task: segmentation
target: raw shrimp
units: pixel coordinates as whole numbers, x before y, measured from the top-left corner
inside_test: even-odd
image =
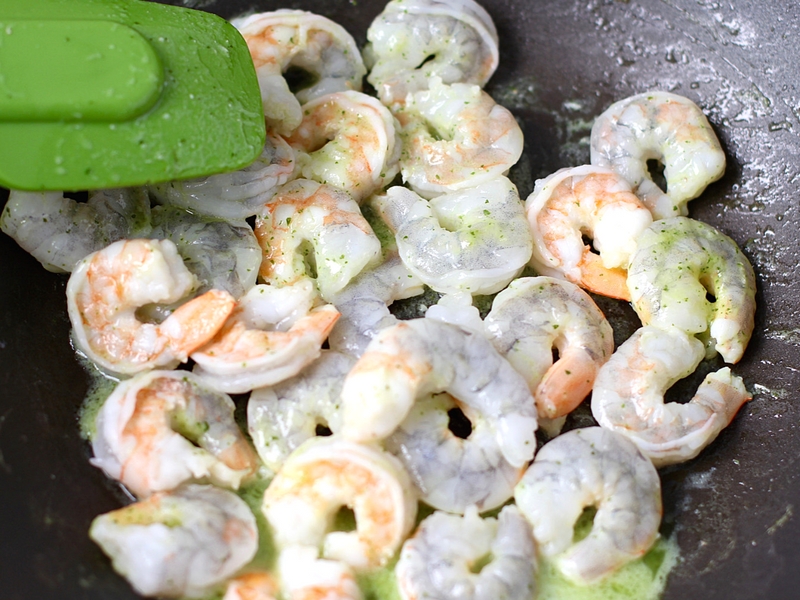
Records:
[[[571,412],[591,392],[598,369],[611,357],[614,349],[613,331],[605,317],[589,295],[575,285],[562,280],[546,277],[516,279],[494,299],[491,310],[484,319],[484,326],[495,348],[524,376],[536,400],[539,417],[553,419]],[[559,356],[558,361],[553,362],[553,348],[557,348]]]
[[[756,282],[752,266],[733,240],[708,224],[684,217],[675,217],[655,222],[641,235],[629,268],[628,283],[633,306],[643,323],[665,328],[674,326],[690,334],[710,335],[709,350],[713,347],[729,364],[740,361],[754,328]]]
[[[341,396],[344,409],[342,435],[357,442],[387,438],[407,416],[416,398],[428,393],[446,391],[487,420],[506,461],[515,467],[521,467],[531,459],[536,449],[535,432],[537,425],[535,405],[526,382],[494,348],[485,336],[442,322],[425,318],[403,321],[378,333],[346,378]]]
[[[362,596],[352,569],[342,561],[321,559],[317,557],[318,552],[315,548],[303,546],[291,546],[280,553],[277,567],[282,581],[283,597],[287,600],[361,600]]]
[[[21,247],[35,258],[48,270],[54,272],[71,272],[78,262],[89,254],[100,250],[117,240],[147,236],[150,230],[150,203],[144,191],[138,188],[100,190],[91,194],[87,202],[83,203],[65,197],[59,192],[27,192],[12,190],[0,217],[0,229],[15,240]]]
[[[473,295],[494,293],[502,289],[519,274],[529,260],[532,252],[532,240],[525,214],[514,184],[503,176],[469,189],[449,193],[427,201],[411,191],[399,186],[389,188],[384,196],[376,196],[375,202],[385,220],[393,230],[401,258],[410,271],[430,287],[439,292],[468,292]]]
[[[75,340],[80,350],[101,367],[115,373],[130,374],[158,367],[174,366],[187,359],[189,354],[212,338],[234,308],[235,300],[228,292],[211,290],[183,304],[159,324],[141,322],[137,317],[137,309],[151,303],[175,303],[190,294],[197,282],[184,265],[174,243],[167,240],[119,240],[118,241],[84,258],[72,273],[67,285],[67,306]]]
[[[481,519],[475,506],[468,509],[463,517],[437,511],[422,521],[415,534],[403,546],[400,558],[395,568],[400,595],[403,600],[449,600],[456,598],[463,600],[532,600],[536,594],[537,556],[529,525],[515,506],[505,506],[496,518]],[[488,558],[491,560],[476,572],[476,567]]]
[[[407,417],[384,443],[385,447],[403,462],[418,490],[421,500],[432,507],[450,512],[463,514],[467,507],[474,505],[482,512],[499,507],[513,496],[514,487],[523,474],[524,468],[511,466],[504,458],[491,425],[475,411],[461,405],[447,393],[424,395],[416,400]],[[469,434],[465,439],[448,428],[452,412],[462,409],[469,423]]]
[[[287,140],[297,153],[297,170],[302,177],[343,189],[349,193],[359,202],[394,179],[399,171],[399,161],[402,145],[392,113],[376,99],[356,91],[345,91],[318,97],[303,106],[303,121]]]
[[[389,251],[383,263],[372,269],[363,271],[340,292],[333,296],[332,301],[342,315],[334,327],[329,338],[330,347],[358,358],[379,330],[397,323],[398,319],[390,313],[388,306],[395,301],[415,296],[423,292],[423,285],[420,279],[411,273],[395,251]]]
[[[223,327],[210,342],[190,355],[195,362],[194,373],[218,389],[230,393],[243,393],[260,387],[277,383],[293,376],[319,356],[321,347],[339,316],[339,312],[330,304],[320,306],[299,314],[295,302],[299,295],[314,293],[309,281],[303,280],[292,286],[280,288],[267,285],[257,285],[243,297]],[[303,288],[298,295],[296,287]]]
[[[702,193],[707,186],[721,177],[725,169],[725,155],[715,134],[701,109],[688,98],[667,92],[652,91],[632,96],[614,103],[596,119],[591,132],[591,164],[613,169],[628,181],[656,219],[688,214],[687,203]],[[658,160],[663,164],[667,190],[663,190],[651,179],[648,166],[648,160]]]
[[[367,79],[375,88],[382,102],[390,106],[405,101],[408,94],[427,88],[431,77],[439,77],[446,83],[468,83],[483,86],[497,69],[499,59],[497,31],[488,13],[474,0],[392,0],[374,20],[367,31],[368,43],[364,51],[365,61],[370,71]]]
[[[248,430],[258,453],[265,465],[275,473],[279,470],[290,453],[307,440],[317,435],[318,427],[323,427],[336,434],[341,428],[341,408],[340,395],[343,381],[355,362],[355,358],[330,350],[322,350],[321,356],[296,376],[273,386],[260,388],[253,391],[248,401],[247,410]]]
[[[226,219],[244,219],[258,214],[272,197],[280,186],[295,177],[296,160],[294,151],[281,136],[268,131],[264,148],[261,154],[251,165],[233,172],[216,174],[201,178],[155,184],[147,187],[158,201],[167,205],[179,207],[206,215]]]
[[[93,456],[91,463],[141,497],[155,492],[173,489],[185,481],[209,478],[213,483],[236,489],[244,479],[254,473],[257,466],[257,456],[233,419],[234,405],[229,396],[209,387],[197,377],[186,371],[156,371],[140,374],[119,384],[100,409],[96,422],[96,433],[92,440]]]
[[[439,78],[432,78],[429,89],[411,94],[402,109],[395,112],[401,126],[400,132],[404,144],[399,163],[403,181],[423,197],[429,198],[445,193],[472,187],[492,180],[506,173],[519,159],[523,150],[523,133],[513,114],[495,101],[476,85],[460,84],[444,85]]]
[[[168,239],[174,243],[183,259],[185,265],[198,281],[197,294],[212,289],[228,291],[237,300],[255,285],[262,257],[261,249],[251,227],[244,221],[225,221],[198,215],[179,208],[158,206],[152,209],[153,229],[148,237],[156,239]]]
[[[301,105],[328,93],[349,90],[361,90],[362,80],[366,72],[361,55],[351,35],[340,25],[322,16],[299,10],[278,10],[273,12],[259,13],[231,21],[246,40],[256,69],[267,123],[284,135],[291,133],[303,120]],[[298,80],[293,86],[285,77]],[[299,78],[293,75],[292,71],[298,71]]]
[[[526,200],[525,206],[534,242],[531,264],[540,274],[566,279],[598,294],[626,300],[630,300],[626,282],[626,269],[636,246],[637,238],[652,222],[651,214],[631,191],[630,185],[609,169],[587,166],[563,169],[536,183],[534,191]],[[584,243],[583,234],[592,239],[596,254]]]
[[[383,566],[392,558],[413,527],[417,509],[416,498],[411,492],[412,486],[407,474],[395,457],[373,446],[349,442],[334,436],[310,439],[291,454],[265,492],[262,510],[272,528],[276,543],[281,550],[294,545],[308,546],[321,551],[324,558],[342,561],[355,569],[368,569]],[[330,531],[333,519],[339,509],[346,506],[355,514],[356,526],[355,531]]]
[[[600,425],[629,437],[657,467],[690,460],[699,454],[732,420],[742,405],[751,398],[740,378],[732,374],[727,367],[706,376],[693,398],[687,404],[664,403],[664,392],[680,379],[692,373],[703,359],[704,353],[702,342],[674,328],[642,327],[621,345],[598,374],[592,394],[592,413]]]
[[[95,518],[88,533],[112,560],[114,569],[128,580],[137,592],[145,596],[174,597],[205,597],[253,558],[258,548],[258,534],[255,517],[245,502],[233,493],[208,485],[187,485],[170,492],[157,493],[146,499]]]
[[[279,596],[279,591],[280,587],[277,581],[270,573],[263,571],[251,571],[233,578],[228,581],[225,594],[221,600],[277,600]]]
[[[260,275],[265,282],[279,286],[290,285],[306,277],[315,275],[315,282],[322,298],[327,301],[365,268],[380,261],[380,242],[361,213],[358,205],[347,192],[308,180],[301,179],[286,184],[267,206],[264,214],[257,219],[255,232],[264,253]]]
[[[574,582],[585,585],[596,582],[618,569],[628,562],[644,555],[657,539],[662,512],[660,480],[654,465],[624,436],[600,427],[569,430],[543,446],[515,490],[516,505],[532,525],[534,538],[542,555],[549,557],[564,575]],[[574,527],[585,508],[597,509],[590,532],[580,541],[574,541]]]
[[[469,330],[480,333],[484,333],[484,324],[481,318],[479,309],[473,304],[473,296],[467,292],[441,294],[437,303],[429,306],[423,315],[427,318],[438,320],[455,325],[463,329]]]

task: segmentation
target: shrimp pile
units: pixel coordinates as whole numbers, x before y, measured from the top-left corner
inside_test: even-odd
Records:
[[[94,520],[90,534],[139,594],[169,597],[224,595],[224,599],[362,599],[364,577],[388,569],[400,598],[535,599],[540,562],[547,561],[578,586],[593,585],[646,554],[658,539],[662,511],[659,467],[693,459],[721,433],[751,396],[729,365],[707,376],[689,403],[664,403],[666,389],[717,354],[731,366],[742,358],[754,326],[756,274],[731,237],[689,217],[686,204],[725,170],[721,147],[700,108],[688,99],[655,90],[616,102],[597,119],[591,136],[591,165],[572,165],[536,182],[532,195],[523,200],[507,172],[523,155],[523,134],[514,116],[482,89],[498,65],[498,36],[489,14],[473,0],[391,0],[369,28],[363,57],[350,33],[323,16],[291,9],[234,19],[249,45],[262,92],[268,133],[265,151],[250,167],[201,179],[96,193],[83,205],[58,194],[12,193],[0,225],[50,270],[70,272],[67,299],[75,347],[117,383],[93,422],[91,463],[127,489],[136,502]],[[616,348],[613,330],[592,294],[631,302],[643,326]],[[647,160],[663,161],[668,189],[662,190],[647,175]],[[569,415],[588,404],[599,426],[576,428]],[[578,540],[576,524],[587,510],[597,510],[588,533]],[[425,293],[412,317],[389,308]],[[275,558],[257,557],[258,544],[274,546]],[[249,506],[236,494],[255,489],[261,493]],[[491,297],[491,309],[479,312],[477,296]],[[361,92],[365,75],[379,97]]]

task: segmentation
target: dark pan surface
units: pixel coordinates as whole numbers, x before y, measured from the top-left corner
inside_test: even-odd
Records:
[[[677,534],[683,558],[669,579],[665,599],[786,599],[800,596],[800,416],[795,397],[800,381],[800,292],[796,276],[800,238],[799,182],[800,74],[800,4],[744,1],[733,4],[704,0],[558,0],[483,0],[501,35],[501,65],[487,89],[517,115],[526,132],[526,154],[514,174],[523,194],[531,191],[533,180],[560,168],[589,162],[586,139],[592,119],[614,100],[654,88],[685,94],[703,106],[730,159],[725,177],[690,204],[691,216],[710,222],[736,240],[755,266],[759,286],[756,331],[743,361],[735,367],[755,396],[731,425],[696,461],[663,472],[666,525]],[[91,518],[124,502],[124,494],[88,463],[88,449],[78,434],[77,413],[89,381],[70,348],[64,294],[66,277],[49,274],[4,235],[0,237],[0,591],[6,600],[91,599],[128,600],[136,597],[86,535]],[[339,20],[363,44],[367,25],[382,8],[382,0],[292,1],[282,6],[313,10]],[[246,10],[278,8],[274,1],[184,0],[181,4],[233,16]]]

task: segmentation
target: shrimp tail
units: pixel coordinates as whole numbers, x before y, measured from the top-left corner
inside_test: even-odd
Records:
[[[540,416],[551,419],[563,416],[574,410],[591,392],[599,367],[597,362],[584,347],[567,350],[547,372],[535,390],[534,395]]]
[[[228,292],[212,289],[179,307],[161,324],[160,329],[170,340],[169,345],[177,356],[183,360],[191,353],[211,340],[221,328],[234,309],[236,301]]]

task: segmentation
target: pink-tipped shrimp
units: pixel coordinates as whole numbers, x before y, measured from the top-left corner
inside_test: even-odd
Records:
[[[484,325],[495,347],[525,378],[534,395],[540,417],[552,419],[568,414],[591,392],[598,370],[612,355],[614,348],[613,333],[608,321],[589,295],[575,285],[562,280],[546,277],[516,279],[494,299],[491,310],[484,320]],[[552,348],[558,348],[559,358],[553,363]]]
[[[339,312],[331,304],[309,309],[288,317],[283,316],[295,311],[298,294],[296,288],[300,286],[299,296],[313,294],[313,286],[306,280],[289,287],[280,288],[264,285],[256,285],[241,299],[230,318],[213,339],[190,356],[197,363],[193,372],[220,390],[229,393],[242,393],[282,381],[296,374],[320,355],[320,349],[339,316]]]
[[[257,456],[233,419],[234,405],[229,396],[205,385],[199,378],[186,371],[149,371],[118,384],[98,413],[96,424],[97,431],[92,441],[94,456],[91,463],[100,468],[110,477],[121,482],[138,496],[146,496],[153,492],[173,489],[185,481],[209,479],[219,485],[238,488],[242,480],[254,473],[257,466]]]
[[[121,240],[84,258],[74,270],[67,285],[68,311],[77,345],[96,363],[107,370],[117,373],[131,374],[158,367],[174,366],[186,360],[189,354],[210,340],[222,326],[235,306],[235,300],[228,292],[211,290],[183,304],[159,324],[141,322],[137,316],[137,309],[151,303],[174,303],[189,295],[197,281],[184,265],[174,243],[166,240]]]
[[[352,567],[341,561],[318,558],[317,548],[305,546],[292,546],[283,550],[279,555],[277,568],[281,579],[281,586],[284,600],[362,600],[363,596],[357,582]]]
[[[414,191],[427,199],[441,194],[473,187],[504,175],[519,159],[523,150],[523,133],[512,113],[497,103],[477,86],[461,83],[446,85],[437,78],[433,78],[428,89],[409,96],[405,105],[395,113],[401,125],[403,148],[400,160],[400,167],[403,179]]]
[[[542,180],[537,181],[534,191],[526,200],[526,210],[534,241],[534,249],[530,264],[541,274],[566,279],[598,294],[626,300],[630,300],[626,282],[626,268],[635,249],[638,236],[652,223],[652,216],[631,190],[627,182],[610,169],[588,166],[562,169]],[[597,255],[583,240],[584,234],[592,239]]]
[[[706,376],[692,399],[687,403],[664,403],[664,394],[669,387],[695,370],[704,357],[703,343],[676,328],[664,329],[648,326],[640,329],[617,349],[598,374],[592,394],[592,412],[599,425],[628,436],[657,467],[693,459],[728,426],[742,405],[751,398],[740,377],[733,375],[727,367]]]
[[[297,168],[302,177],[343,189],[350,193],[358,203],[391,181],[399,171],[399,158],[402,144],[392,114],[376,99],[355,90],[329,94],[315,99],[303,106],[303,121],[287,140],[297,153]]]
[[[307,277],[315,277],[316,286],[322,298],[328,301],[365,268],[380,261],[381,249],[379,240],[362,214],[358,205],[348,193],[334,187],[303,179],[299,179],[285,185],[267,206],[264,214],[257,218],[255,232],[264,253],[259,276],[267,283],[279,286],[291,285]]]
[[[687,98],[667,92],[654,91],[635,95],[614,103],[596,119],[591,134],[591,164],[612,169],[626,179],[656,219],[688,214],[687,203],[701,194],[704,189],[723,175],[725,168],[725,155],[713,130],[699,107]],[[663,164],[667,190],[661,190],[649,175],[648,160],[658,160]]]
[[[244,573],[233,578],[228,581],[225,594],[221,600],[279,600],[280,585],[274,576],[270,573],[263,571],[252,571]]]
[[[347,90],[360,90],[363,77],[366,72],[359,50],[352,36],[340,25],[325,17],[301,10],[278,10],[273,12],[257,13],[232,22],[241,33],[248,45],[256,69],[267,123],[284,135],[291,133],[303,121],[301,105],[315,98],[329,93]],[[292,91],[284,75],[293,68],[309,75],[310,85]]]
[[[355,569],[370,569],[385,565],[395,554],[413,526],[417,509],[416,498],[407,474],[396,458],[374,446],[349,442],[335,436],[310,439],[293,452],[268,487],[264,495],[262,510],[271,526],[277,546],[283,550],[292,546],[308,546],[320,551],[323,558],[343,561]],[[355,516],[356,529],[352,531],[331,531],[334,517],[343,506],[351,508]]]

